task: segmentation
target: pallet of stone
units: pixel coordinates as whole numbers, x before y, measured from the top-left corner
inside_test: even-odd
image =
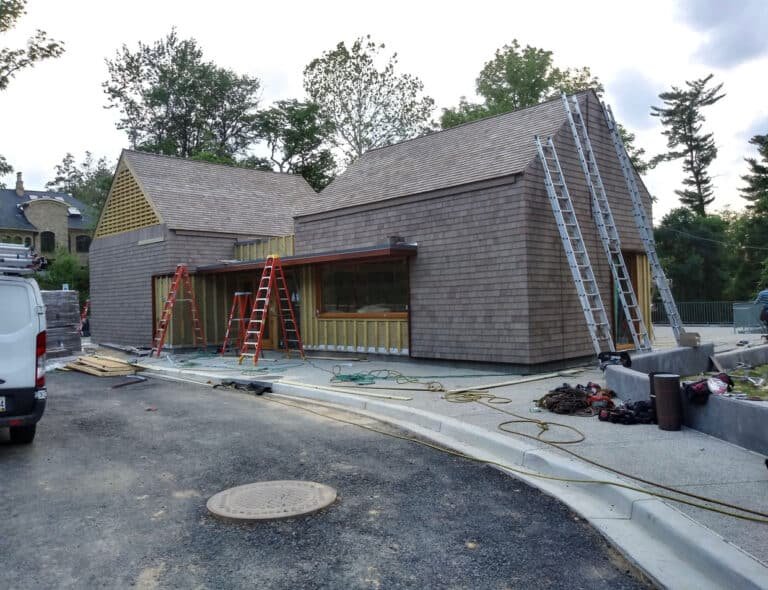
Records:
[[[74,370],[101,377],[122,376],[132,375],[136,372],[136,368],[126,362],[111,358],[107,358],[95,355],[79,356],[75,361],[66,365],[67,369]]]
[[[61,327],[47,327],[47,351],[51,351],[61,349],[68,350],[71,354],[81,351],[81,337],[77,326],[65,326]]]
[[[78,293],[77,291],[49,291],[45,290],[41,292],[46,310],[46,321],[48,328],[70,326],[75,327],[79,327],[80,317],[80,311]]]

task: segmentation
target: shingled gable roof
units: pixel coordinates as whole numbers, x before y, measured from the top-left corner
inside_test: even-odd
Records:
[[[153,203],[165,224],[171,229],[213,232],[253,236],[264,235],[285,235],[293,232],[293,217],[299,209],[316,198],[317,194],[301,176],[242,168],[124,149],[121,158],[133,173],[145,194]]]
[[[352,206],[376,202],[509,175],[522,172],[536,155],[534,135],[554,135],[565,122],[566,117],[561,99],[557,98],[528,108],[482,119],[389,146],[368,151],[323,190],[318,199],[300,212],[302,216]]]

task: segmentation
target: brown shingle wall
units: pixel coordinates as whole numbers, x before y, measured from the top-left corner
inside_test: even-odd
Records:
[[[92,243],[90,253],[91,334],[94,341],[139,346],[150,346],[152,339],[152,325],[151,274],[159,272],[165,272],[172,268],[168,255],[168,242],[164,241],[143,245],[137,244],[141,240],[166,237],[167,231],[164,226],[158,225],[149,228],[95,239]]]
[[[298,220],[296,224],[296,253],[300,254],[375,245],[386,242],[388,236],[398,235],[418,244],[418,255],[412,260],[410,279],[411,356],[428,358],[516,363],[528,363],[528,311],[526,287],[526,246],[523,238],[524,214],[520,184],[506,179],[435,192],[432,199],[399,199],[377,206]]]
[[[214,263],[222,259],[232,259],[234,238],[226,237],[179,235],[159,225],[139,230],[95,239],[92,244],[90,254],[91,290],[91,330],[94,341],[115,343],[136,346],[151,346],[153,336],[152,301],[152,274],[173,273],[176,264],[185,263],[194,266]],[[140,245],[140,241],[160,237],[165,241]]]

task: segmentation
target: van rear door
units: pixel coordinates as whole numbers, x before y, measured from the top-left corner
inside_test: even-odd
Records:
[[[0,275],[0,396],[3,389],[27,389],[34,390],[36,374],[36,347],[37,335],[41,330],[42,302],[38,301],[36,290],[29,280],[18,277],[4,276]]]

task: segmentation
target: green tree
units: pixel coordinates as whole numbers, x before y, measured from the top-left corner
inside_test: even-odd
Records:
[[[131,146],[137,149],[184,157],[205,153],[233,161],[245,155],[255,139],[254,123],[259,102],[260,82],[258,78],[242,75],[203,60],[203,54],[195,39],[181,40],[173,29],[167,36],[151,45],[140,43],[134,52],[124,45],[113,60],[106,60],[109,79],[102,84],[108,100],[106,108],[117,108],[121,116],[116,126],[127,133]]]
[[[559,96],[562,91],[569,94],[592,88],[599,92],[603,91],[602,83],[587,67],[572,69],[560,69],[553,64],[553,52],[527,45],[521,49],[518,40],[513,40],[510,45],[505,45],[496,51],[493,59],[485,63],[476,81],[476,93],[484,99],[482,104],[469,103],[463,96],[457,108],[444,109],[440,122],[443,129],[484,117],[503,113],[537,104],[547,99]]]
[[[625,147],[630,160],[638,174],[644,174],[655,165],[645,158],[645,149],[635,145],[636,136],[620,123],[617,123],[617,128]]]
[[[5,90],[14,76],[21,70],[32,66],[39,61],[60,56],[64,51],[63,43],[50,39],[44,31],[38,30],[27,41],[26,47],[17,49],[5,48],[0,48],[0,90]],[[0,34],[5,33],[16,26],[18,20],[25,14],[26,0],[3,0],[0,4]]]
[[[89,271],[87,266],[82,266],[78,258],[63,248],[56,251],[55,256],[49,264],[46,270],[36,273],[35,278],[42,290],[60,290],[64,284],[68,285],[70,290],[77,290],[81,306],[89,296]]]
[[[753,157],[744,158],[750,169],[748,174],[741,177],[747,184],[745,188],[741,189],[742,196],[748,201],[747,209],[764,217],[764,221],[768,226],[768,134],[764,135],[756,135],[751,138],[749,143],[757,147],[760,160]]]
[[[5,90],[14,76],[21,70],[32,66],[39,61],[60,56],[64,51],[63,43],[50,39],[44,31],[37,30],[35,34],[27,40],[26,48],[13,49],[0,46],[0,91]],[[0,4],[0,35],[7,32],[16,26],[18,20],[25,14],[26,0],[3,0]],[[1,154],[0,157],[0,178],[13,172],[13,168]],[[0,188],[6,187],[0,180]]]
[[[103,206],[111,186],[114,166],[109,163],[104,157],[95,160],[91,152],[86,151],[85,156],[81,163],[77,164],[74,157],[71,153],[67,153],[60,164],[56,165],[55,169],[56,175],[54,179],[46,183],[46,188],[61,192],[69,193],[99,213]]]
[[[326,144],[333,133],[333,126],[330,121],[320,116],[319,106],[313,103],[301,102],[294,100],[277,101],[271,108],[258,113],[256,127],[260,138],[265,141],[270,151],[269,160],[277,171],[302,175],[312,187],[319,191],[332,180],[335,163],[333,154]]]
[[[6,188],[5,184],[1,180],[3,176],[11,174],[14,170],[13,168],[1,154],[0,156],[0,189]]]
[[[748,300],[754,297],[755,292],[761,285],[760,278],[768,258],[768,222],[764,216],[752,211],[747,210],[739,214],[734,214],[729,230],[729,242],[732,255],[732,262],[728,269],[731,278],[728,290],[728,298],[736,300]]]
[[[731,232],[732,251],[736,254],[732,272],[732,298],[742,300],[752,299],[755,292],[767,284],[765,280],[768,267],[768,135],[756,135],[748,142],[758,148],[758,158],[750,157],[744,158],[749,167],[749,173],[741,177],[746,184],[741,190],[741,196],[747,200],[746,210],[735,218],[731,225]]]
[[[654,232],[655,241],[660,260],[670,282],[673,294],[678,301],[708,301],[721,300],[725,298],[730,279],[729,272],[731,258],[727,244],[728,220],[718,215],[697,215],[688,208],[682,207],[673,210],[666,215]]]
[[[602,83],[587,67],[562,69],[554,65],[552,52],[528,45],[522,49],[516,39],[496,51],[494,58],[485,64],[476,80],[476,93],[483,98],[483,103],[472,103],[462,96],[457,107],[444,109],[440,119],[441,129],[447,129],[457,125],[535,105],[545,100],[559,97],[561,93],[571,94],[593,88],[600,96],[604,90]],[[630,158],[639,174],[643,174],[651,167],[644,157],[645,150],[634,145],[635,136],[619,123],[618,127]]]
[[[386,46],[374,42],[368,37],[357,38],[349,49],[343,42],[309,63],[304,70],[304,87],[311,100],[319,106],[321,114],[334,126],[333,144],[342,150],[349,162],[371,149],[384,146],[425,133],[430,130],[429,120],[435,103],[430,97],[423,95],[423,84],[416,76],[396,73],[397,54],[392,54],[380,68],[378,64],[384,59],[382,52]]]
[[[658,95],[666,106],[660,107],[652,106],[651,115],[659,118],[665,129],[662,133],[667,137],[668,151],[655,157],[653,163],[683,158],[683,169],[686,175],[683,181],[684,189],[675,191],[683,205],[689,208],[700,216],[706,216],[706,207],[714,201],[712,182],[707,172],[708,168],[717,155],[717,150],[712,133],[703,133],[702,126],[705,119],[701,112],[703,108],[715,104],[726,95],[721,93],[722,83],[712,88],[706,88],[713,77],[712,73],[708,77],[686,82],[687,88],[683,89],[673,86],[671,91]]]

